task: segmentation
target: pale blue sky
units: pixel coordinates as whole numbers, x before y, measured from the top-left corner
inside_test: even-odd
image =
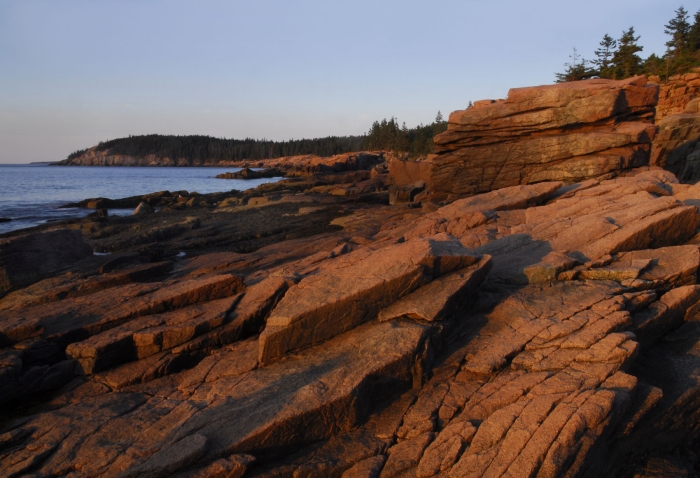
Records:
[[[693,14],[700,5],[670,0],[551,0],[315,1],[276,0],[226,1],[202,0],[0,0],[0,163],[60,160],[71,152],[112,138],[134,134],[204,134],[237,138],[252,137],[278,140],[365,133],[374,120],[395,115],[409,126],[431,122],[439,109],[446,114],[465,107],[469,100],[505,97],[510,87],[552,83],[555,71],[561,71],[574,45],[589,58],[605,32],[619,38],[622,30],[634,25],[645,48],[642,57],[665,51],[663,27],[682,3]]]

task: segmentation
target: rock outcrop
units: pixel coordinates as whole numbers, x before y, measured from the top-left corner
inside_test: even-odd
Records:
[[[656,83],[660,84],[659,100],[656,110],[656,118],[657,122],[662,120],[668,116],[682,113],[690,101],[700,96],[700,68],[693,68],[689,73],[671,76],[666,82],[662,82],[658,76],[649,77],[649,83]]]
[[[99,209],[121,203],[156,211],[122,218],[102,214],[74,223],[66,234],[113,254],[65,257],[19,282],[0,301],[0,477],[31,476],[138,477],[464,477],[693,476],[700,467],[700,385],[700,186],[681,183],[672,172],[653,165],[633,168],[648,161],[657,88],[639,78],[618,82],[600,80],[510,91],[508,100],[477,102],[473,109],[452,113],[449,130],[438,138],[438,154],[416,163],[391,161],[391,190],[383,167],[297,177],[246,191],[204,195],[179,191],[115,200],[96,198],[76,205]],[[682,148],[694,138],[695,101],[683,115],[663,119],[651,161],[684,175],[696,153]],[[325,168],[307,164],[301,175]]]
[[[245,167],[239,171],[231,173],[225,173],[217,175],[216,177],[222,179],[252,179],[271,178],[284,176],[284,172],[275,168],[259,170],[255,170]]]
[[[654,470],[691,470],[699,463],[693,447],[697,443],[700,361],[694,352],[700,345],[700,246],[698,241],[700,189],[679,183],[669,171],[646,168],[629,171],[613,179],[516,185],[452,202],[431,212],[379,204],[347,210],[334,232],[274,244],[251,253],[218,252],[177,260],[134,264],[135,255],[107,256],[16,291],[0,300],[0,476],[259,476],[418,477],[449,476],[653,476]]]
[[[653,144],[650,165],[662,167],[674,173],[681,180],[687,182],[694,182],[700,179],[700,150],[697,145],[700,141],[700,98],[696,98],[687,103],[682,113],[667,116],[658,122],[658,131]]]
[[[98,146],[88,149],[77,157],[55,163],[62,166],[165,166],[169,167],[180,166],[188,167],[197,166],[257,168],[270,168],[280,170],[287,174],[296,175],[308,175],[316,173],[341,172],[346,171],[367,170],[384,161],[384,151],[347,153],[324,157],[312,155],[303,155],[261,160],[245,160],[239,161],[214,159],[198,160],[182,157],[161,156],[154,154],[135,155],[115,154],[108,149]]]
[[[651,143],[655,132],[653,124],[654,110],[658,97],[658,85],[648,84],[643,76],[622,81],[592,80],[510,90],[506,100],[477,102],[473,108],[454,112],[450,116],[447,131],[435,137],[436,154],[427,157],[428,168],[427,191],[436,199],[451,199],[516,185],[556,180],[577,181],[593,178],[609,178],[624,170],[648,164]],[[401,168],[400,176],[405,176],[408,168]]]

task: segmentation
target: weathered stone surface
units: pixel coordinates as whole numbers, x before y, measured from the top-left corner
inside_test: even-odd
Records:
[[[141,202],[135,209],[133,213],[133,215],[139,215],[150,214],[156,211],[155,210],[155,209],[146,202]]]
[[[359,423],[369,411],[374,397],[383,394],[388,397],[413,385],[416,366],[420,367],[420,349],[426,338],[426,328],[415,324],[367,324],[285,361],[236,376],[225,376],[182,392],[169,393],[169,399],[137,393],[108,393],[86,403],[76,403],[21,425],[25,430],[37,430],[33,447],[0,458],[1,467],[37,456],[37,451],[49,446],[60,448],[50,457],[40,456],[44,469],[60,474],[79,468],[89,474],[114,474],[118,471],[129,476],[147,472],[159,475],[177,465],[182,468],[197,457],[206,462],[234,453],[243,453],[253,450],[279,450],[287,446],[328,437]],[[74,438],[55,444],[56,437],[45,432],[57,427],[65,434],[71,433]],[[168,450],[193,441],[184,453],[158,455],[157,450]],[[68,426],[62,424],[65,416],[82,416],[80,421]],[[150,433],[135,433],[145,426]],[[138,450],[154,450],[145,455]],[[86,442],[80,436],[90,435]],[[118,438],[120,446],[113,447]]]
[[[192,304],[230,296],[240,291],[244,286],[241,276],[229,274],[222,274],[181,281],[176,281],[169,283],[131,284],[98,292],[83,298],[67,299],[54,304],[50,303],[18,310],[0,312],[0,343],[4,337],[6,341],[15,342],[31,337],[33,332],[23,332],[30,327],[38,327],[48,336],[60,340],[68,340],[93,335],[121,324],[131,318],[163,312]]]
[[[658,76],[649,76],[649,83],[660,83],[659,100],[656,109],[656,121],[659,122],[670,115],[682,113],[689,109],[690,103],[700,95],[700,73],[697,68],[693,68],[689,73],[671,76],[668,80],[662,83]],[[691,110],[697,112],[696,107]]]
[[[342,478],[377,478],[387,458],[383,455],[379,455],[374,457],[368,458],[358,463],[343,473]]]
[[[700,141],[700,115],[697,111],[677,114],[666,117],[658,123],[658,132],[654,140],[649,165],[661,167],[675,174],[681,181],[690,182],[696,182],[700,177],[700,149],[697,145]]]
[[[380,311],[378,316],[380,321],[385,321],[404,316],[419,320],[432,321],[444,319],[452,313],[467,299],[475,293],[477,288],[482,283],[491,267],[491,256],[486,256],[477,263],[467,268],[444,275],[393,303],[388,307]]]
[[[280,357],[290,351],[315,344],[348,330],[375,317],[381,309],[435,278],[448,272],[474,264],[479,258],[453,240],[437,240],[415,240],[377,250],[361,249],[334,259],[316,274],[303,279],[299,284],[291,288],[272,313],[260,338],[260,361],[264,363]]]
[[[88,295],[105,289],[133,282],[147,282],[160,278],[172,269],[173,263],[169,261],[142,264],[83,278],[77,278],[74,274],[70,274],[43,280],[20,290],[10,293],[0,300],[0,310],[18,309],[60,300]]]
[[[66,350],[66,354],[80,362],[83,372],[89,374],[109,368],[114,365],[147,357],[173,348],[209,331],[220,327],[225,323],[227,314],[233,308],[240,297],[216,300],[200,305],[193,305],[170,312],[142,317],[93,336],[86,340],[70,344]]]
[[[693,447],[699,438],[700,320],[698,221],[699,188],[681,184],[667,171],[645,167],[611,179],[568,185],[555,182],[516,186],[422,210],[373,204],[344,214],[341,230],[309,238],[293,239],[249,253],[218,252],[164,264],[136,264],[136,254],[57,276],[11,294],[1,303],[0,390],[2,417],[0,432],[0,475],[75,476],[240,476],[273,477],[336,476],[356,477],[510,476],[624,476],[682,464],[692,471],[698,464]],[[271,329],[290,330],[272,361],[258,360]],[[79,362],[97,372],[80,376]]]
[[[92,255],[92,248],[86,244],[79,231],[64,229],[59,229],[50,232],[36,233],[0,240],[0,296],[4,295],[11,290],[29,285],[42,279],[51,273],[63,268]]]
[[[194,434],[183,438],[177,442],[160,450],[154,454],[145,462],[126,471],[118,476],[121,478],[135,478],[139,477],[150,478],[161,478],[169,476],[175,472],[193,463],[199,458],[205,454],[207,446],[207,438],[201,435]]]
[[[542,258],[542,260],[536,264],[526,267],[523,271],[527,278],[529,283],[536,283],[551,282],[557,280],[560,273],[571,269],[578,264],[577,260],[558,252],[551,252]]]
[[[430,159],[430,178],[427,189],[433,194],[452,195],[475,194],[514,185],[555,180],[577,181],[603,176],[646,164],[654,131],[651,121],[658,96],[658,85],[647,85],[644,76],[622,81],[592,80],[510,90],[506,100],[481,107],[454,112],[450,115],[448,130],[434,138],[438,154]]]
[[[419,182],[426,183],[429,179],[429,171],[430,163],[423,161],[418,161],[402,160],[394,157],[389,163],[389,177],[391,182],[394,186],[401,187],[408,186]]]

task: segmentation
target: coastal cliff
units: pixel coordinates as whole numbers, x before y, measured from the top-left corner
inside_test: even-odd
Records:
[[[109,217],[109,201],[86,201],[99,210],[88,219],[40,228],[35,235],[60,227],[76,229],[99,255],[46,271],[31,284],[10,285],[0,303],[0,468],[2,476],[166,476],[345,477],[617,476],[622,477],[691,476],[699,467],[700,377],[700,184],[682,184],[671,171],[649,165],[656,88],[638,78],[629,83],[582,82],[565,87],[516,90],[517,105],[490,102],[451,115],[449,132],[439,139],[439,173],[394,158],[369,170],[313,172],[246,191],[198,195],[184,191],[143,195],[134,217]],[[566,146],[568,137],[585,152],[550,159],[544,147],[530,157],[545,158],[536,164],[504,150],[522,151],[540,137]],[[520,117],[507,109],[525,110],[532,93],[561,104]],[[574,168],[598,151],[618,161],[603,161],[604,168]],[[663,141],[663,155],[672,151],[673,120]],[[700,116],[691,104],[682,119]],[[481,140],[491,144],[492,156],[485,154]],[[19,232],[6,240],[29,241]]]
[[[100,151],[95,147],[89,149],[80,155],[74,158],[63,160],[56,164],[63,166],[219,166],[219,161],[210,161],[194,160],[186,158],[180,158],[160,157],[154,154],[150,154],[143,156],[137,156],[113,154],[108,150]]]

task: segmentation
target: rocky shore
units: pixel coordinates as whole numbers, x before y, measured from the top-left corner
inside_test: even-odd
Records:
[[[451,115],[448,132],[437,140],[438,155],[419,162],[374,159],[348,171],[320,171],[316,164],[300,165],[298,175],[248,191],[198,195],[181,190],[119,200],[91,199],[79,205],[96,209],[91,217],[0,236],[0,467],[0,476],[253,477],[614,476],[626,477],[693,476],[699,467],[700,378],[700,185],[679,181],[663,158],[692,163],[693,148],[679,152],[666,136],[658,144],[653,114],[659,88],[638,77],[627,82],[595,81],[511,91],[506,101],[489,101]],[[125,206],[140,210],[131,217],[110,217],[108,208]],[[50,247],[62,241],[72,247]]]

